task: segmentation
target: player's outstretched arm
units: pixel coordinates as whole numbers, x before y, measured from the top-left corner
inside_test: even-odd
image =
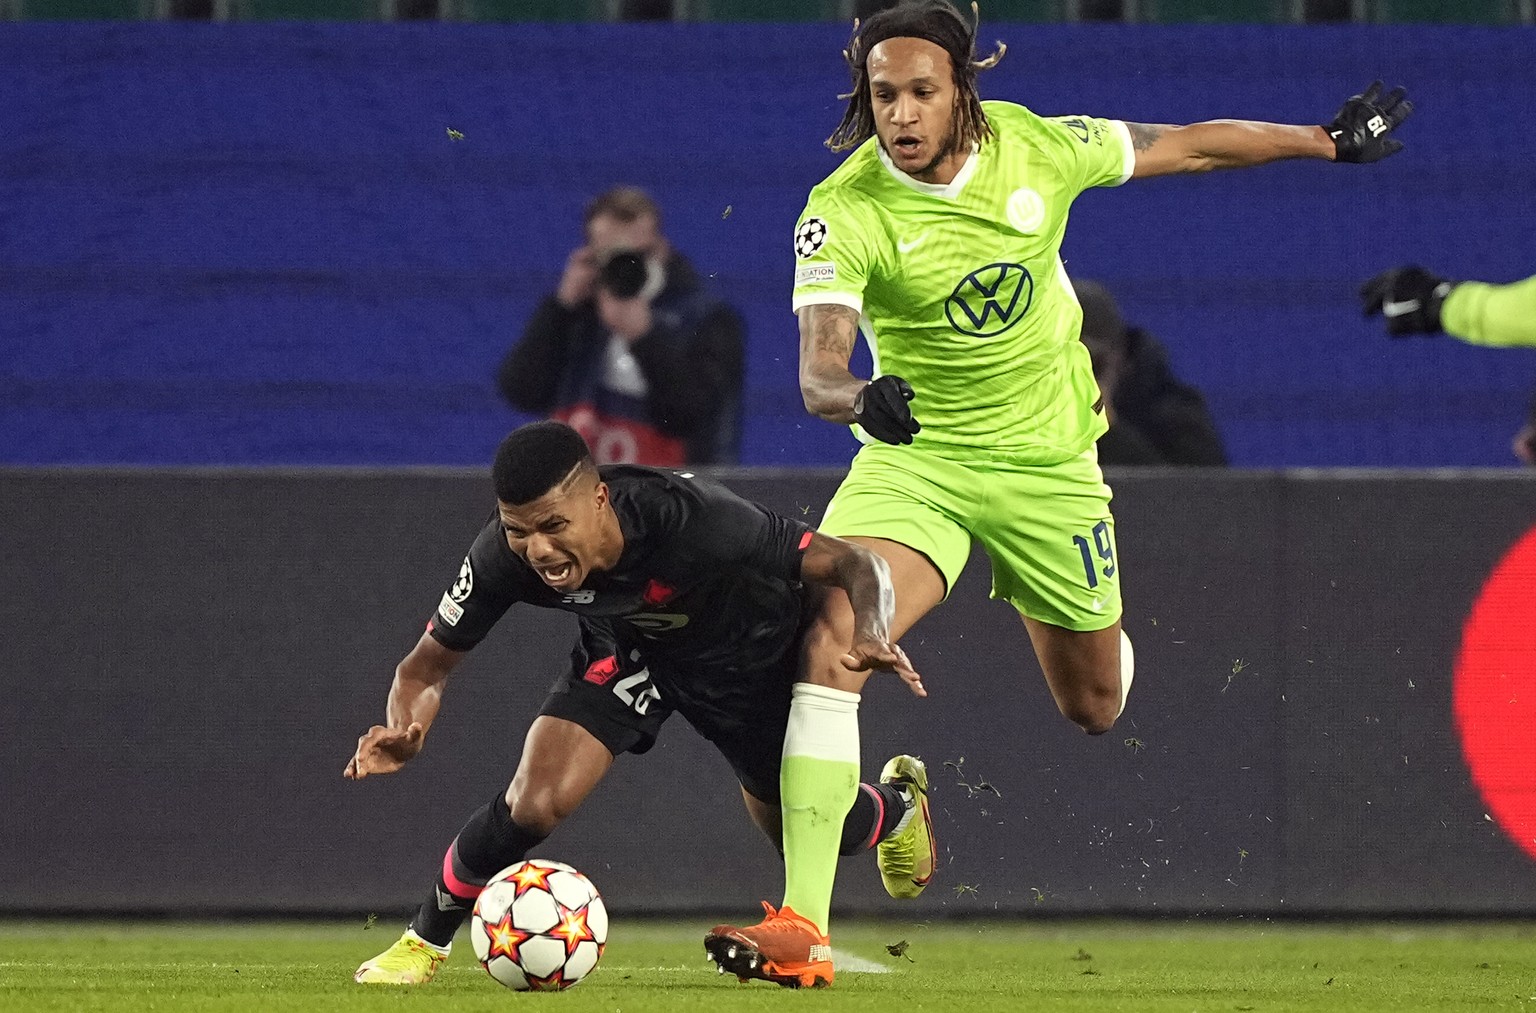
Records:
[[[1328,126],[1298,125],[1239,120],[1216,120],[1181,126],[1127,123],[1136,159],[1133,176],[1139,178],[1255,166],[1286,159],[1309,158],[1358,163],[1375,162],[1402,149],[1403,143],[1390,135],[1414,110],[1402,87],[1381,96],[1382,82],[1376,81],[1362,93],[1349,98]]]
[[[826,586],[842,588],[848,596],[854,615],[854,635],[850,651],[841,658],[842,664],[851,671],[887,670],[894,672],[920,697],[927,695],[921,679],[902,649],[891,637],[890,631],[895,612],[895,593],[888,566],[880,556],[858,544],[814,531],[802,559],[801,578]]]
[[[805,406],[810,413],[831,422],[846,424],[858,423],[870,436],[890,444],[909,444],[921,427],[908,406],[916,394],[904,378],[888,374],[869,382],[856,377],[847,369],[858,334],[859,312],[843,304],[812,304],[799,310],[800,344],[799,379]]]
[[[398,770],[421,751],[426,733],[437,715],[448,676],[465,654],[440,645],[427,631],[397,667],[386,705],[386,724],[373,726],[359,738],[356,750],[344,769],[344,777],[357,780],[373,774],[388,774]]]

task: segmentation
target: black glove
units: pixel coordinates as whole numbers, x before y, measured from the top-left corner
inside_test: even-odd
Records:
[[[1415,265],[1411,265],[1384,272],[1367,281],[1360,289],[1363,312],[1367,317],[1379,313],[1385,317],[1389,334],[1396,338],[1415,334],[1433,334],[1442,331],[1441,308],[1444,300],[1456,283],[1441,278]]]
[[[913,435],[920,431],[921,426],[913,416],[908,403],[916,396],[908,381],[893,375],[884,375],[870,382],[856,395],[853,407],[854,419],[870,436],[889,444],[911,444]]]
[[[1356,163],[1375,162],[1402,149],[1403,143],[1386,135],[1403,123],[1413,111],[1413,104],[1405,99],[1405,89],[1397,87],[1384,97],[1379,97],[1383,82],[1377,79],[1366,91],[1347,100],[1331,124],[1325,128],[1336,144],[1336,161]]]

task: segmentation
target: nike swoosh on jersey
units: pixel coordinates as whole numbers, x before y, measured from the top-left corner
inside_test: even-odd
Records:
[[[909,241],[898,240],[897,245],[899,252],[905,254],[915,248],[920,244],[925,241],[928,233],[924,233]]]
[[[1418,311],[1422,304],[1419,299],[1400,301],[1384,301],[1382,308],[1384,315],[1388,317],[1397,317]]]

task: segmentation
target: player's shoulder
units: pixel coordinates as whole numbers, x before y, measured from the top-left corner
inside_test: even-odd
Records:
[[[1027,107],[1019,103],[997,100],[986,100],[981,103],[983,112],[995,131],[999,127],[1036,126],[1043,118]]]
[[[1018,103],[990,100],[981,104],[994,136],[1003,144],[1021,143],[1038,145],[1043,140],[1071,132],[1071,116],[1044,116]]]
[[[602,465],[599,471],[617,505],[638,511],[653,521],[663,522],[665,526],[684,524],[711,502],[723,496],[734,498],[734,494],[718,483],[685,468],[674,469],[637,465]]]
[[[833,208],[853,213],[864,206],[887,177],[878,157],[877,139],[871,137],[846,157],[834,171],[812,188],[807,206]]]

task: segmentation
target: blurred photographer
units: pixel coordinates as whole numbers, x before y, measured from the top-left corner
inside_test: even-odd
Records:
[[[705,291],[697,272],[683,255],[671,249],[661,230],[660,209],[648,195],[634,187],[618,187],[597,196],[585,210],[585,244],[571,253],[556,291],[541,300],[518,343],[506,354],[497,376],[501,392],[515,408],[565,421],[585,437],[598,463],[636,463],[659,466],[736,462],[740,438],[744,348],[743,323],[734,309]]]
[[[1170,465],[1223,466],[1228,463],[1223,443],[1200,390],[1174,375],[1164,346],[1143,329],[1126,324],[1111,293],[1097,281],[1072,279],[1082,310],[1081,340],[1088,347],[1110,427],[1096,444],[1101,465]]]

